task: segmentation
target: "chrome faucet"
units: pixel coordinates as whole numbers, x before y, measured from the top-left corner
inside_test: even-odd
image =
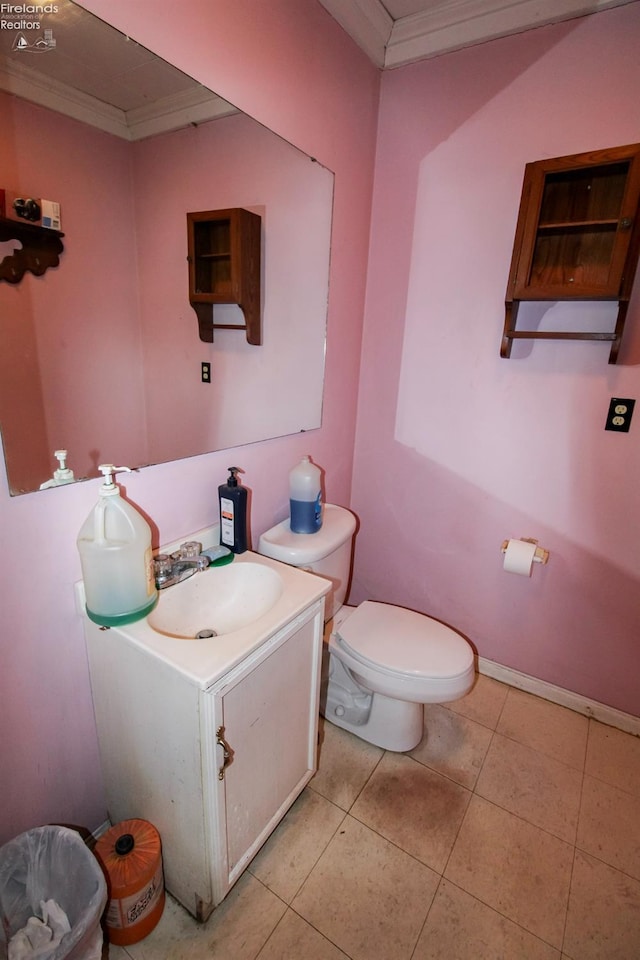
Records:
[[[202,553],[202,545],[194,540],[182,544],[178,550],[170,555],[162,554],[157,555],[154,560],[154,570],[156,587],[161,590],[185,580],[196,572],[206,569],[210,562],[210,558]]]

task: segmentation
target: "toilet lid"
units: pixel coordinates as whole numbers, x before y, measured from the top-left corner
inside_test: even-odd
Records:
[[[390,670],[415,676],[421,675],[432,678],[448,678],[464,673],[473,663],[473,651],[468,642],[453,629],[425,615],[393,605],[365,600],[340,626],[336,635],[346,648],[361,660]]]

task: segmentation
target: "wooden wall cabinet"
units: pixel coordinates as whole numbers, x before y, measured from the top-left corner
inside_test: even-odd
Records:
[[[14,220],[10,218],[0,217],[0,243],[18,239],[22,245],[21,249],[16,249],[13,254],[5,257],[0,262],[0,279],[13,284],[19,283],[27,271],[39,276],[45,273],[48,268],[58,266],[59,256],[63,251],[62,237],[63,233],[25,221]]]
[[[506,313],[501,349],[501,357],[510,357],[513,340],[519,338],[611,340],[610,363],[616,363],[640,249],[640,143],[625,146],[530,163],[526,165],[506,299]],[[576,332],[524,330],[515,329],[520,301],[563,301],[568,300],[609,300],[619,302],[615,332]]]
[[[258,345],[262,343],[261,328],[261,217],[242,208],[187,213],[189,280],[189,300],[198,317],[200,340],[213,343],[215,328],[245,329],[248,343]],[[237,304],[244,313],[245,327],[230,324],[215,323],[214,304]]]

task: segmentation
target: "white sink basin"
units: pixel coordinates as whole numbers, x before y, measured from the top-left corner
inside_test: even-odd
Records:
[[[283,593],[284,585],[281,575],[275,570],[260,563],[244,562],[198,572],[183,582],[160,591],[158,603],[147,619],[149,626],[159,634],[179,639],[214,638],[240,630],[258,620],[275,605]]]

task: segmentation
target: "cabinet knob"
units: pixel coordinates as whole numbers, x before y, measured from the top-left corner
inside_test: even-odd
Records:
[[[620,229],[627,230],[631,228],[632,224],[632,218],[624,218],[620,220],[619,225]]]

